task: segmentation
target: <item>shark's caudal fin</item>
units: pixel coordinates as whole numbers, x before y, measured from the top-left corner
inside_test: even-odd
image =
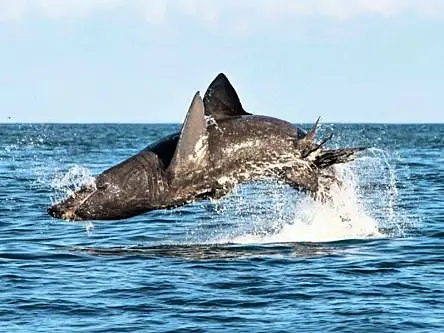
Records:
[[[356,153],[365,149],[360,147],[358,148],[350,148],[327,150],[317,150],[311,153],[315,156],[310,156],[307,164],[300,165],[298,168],[286,170],[285,179],[289,185],[300,190],[316,194],[319,188],[319,182],[321,179],[325,189],[327,183],[333,182],[340,183],[340,182],[335,175],[334,169],[328,168],[336,164],[345,163],[354,160]]]
[[[299,190],[308,191],[316,196],[319,188],[319,182],[322,180],[324,191],[326,188],[325,184],[333,182],[340,183],[336,178],[333,169],[328,168],[336,164],[345,163],[354,160],[357,152],[367,149],[363,147],[335,149],[324,149],[324,145],[332,138],[332,135],[325,137],[318,143],[315,142],[319,118],[305,137],[298,141],[299,148],[301,149],[301,159],[306,163],[298,168],[286,171],[285,177],[288,183]],[[327,197],[324,194],[323,198]]]
[[[367,148],[362,147],[352,148],[332,149],[328,150],[324,149],[324,145],[332,138],[332,134],[331,134],[324,138],[318,143],[315,143],[316,136],[316,132],[318,125],[320,119],[318,118],[314,125],[304,138],[302,139],[302,143],[305,147],[304,148],[303,157],[313,163],[316,168],[320,169],[324,169],[329,167],[335,164],[345,163],[351,161],[355,158],[356,153]]]
[[[347,148],[327,150],[322,151],[319,155],[315,157],[314,164],[320,169],[324,169],[335,164],[337,164],[349,162],[355,159],[355,154],[367,148],[361,147],[355,148]]]
[[[227,78],[223,73],[220,73],[213,81],[208,88],[204,96],[205,115],[213,117],[216,121],[230,117],[245,115],[250,115],[243,109],[238,96],[235,90]]]
[[[206,167],[209,161],[208,144],[208,137],[204,112],[204,105],[199,93],[198,91],[194,97],[191,104],[182,127],[176,149],[167,170],[168,175],[171,180],[177,179],[180,177],[184,177],[192,172]]]

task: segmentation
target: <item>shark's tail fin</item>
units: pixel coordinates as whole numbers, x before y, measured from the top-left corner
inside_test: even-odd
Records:
[[[345,148],[339,149],[323,150],[319,151],[315,158],[313,162],[318,169],[324,169],[336,164],[344,163],[349,162],[355,159],[356,153],[366,149],[367,148],[361,147],[355,148]]]
[[[335,171],[332,166],[337,164],[349,162],[355,159],[357,153],[366,149],[365,147],[330,149],[325,149],[324,146],[332,137],[332,135],[327,136],[318,143],[315,142],[316,138],[316,131],[319,119],[302,140],[297,142],[302,153],[301,159],[305,162],[297,168],[288,170],[285,176],[288,183],[297,189],[311,193],[316,198],[324,200],[330,197],[328,193],[330,188],[334,184],[341,185],[341,182],[338,178]]]
[[[349,162],[355,159],[357,153],[367,148],[359,147],[357,148],[349,148],[325,150],[321,150],[314,160],[314,163],[318,170],[318,184],[316,192],[311,192],[314,198],[322,202],[332,202],[334,198],[334,189],[343,188],[343,183],[336,169],[332,167],[337,164]]]
[[[356,153],[366,149],[365,147],[335,149],[324,149],[324,145],[332,138],[332,134],[329,135],[321,140],[319,144],[315,143],[317,126],[318,128],[319,117],[312,128],[302,140],[304,147],[303,159],[307,160],[314,164],[315,167],[321,170],[329,167],[335,164],[345,163],[354,160]]]

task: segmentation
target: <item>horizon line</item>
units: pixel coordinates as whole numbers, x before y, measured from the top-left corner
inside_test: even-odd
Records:
[[[34,122],[30,121],[18,122],[9,121],[11,122],[0,121],[0,125],[181,125],[183,122],[55,122],[41,121]],[[324,122],[320,121],[319,124],[341,124],[348,125],[346,124],[355,125],[420,125],[444,125],[444,121],[442,122],[427,122],[429,121],[421,122],[391,122],[393,121],[385,122],[370,121],[360,122],[356,122],[330,121]],[[316,122],[293,122],[289,121],[290,123],[295,124],[313,124]]]

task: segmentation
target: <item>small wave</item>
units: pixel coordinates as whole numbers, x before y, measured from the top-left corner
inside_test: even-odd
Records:
[[[255,258],[272,259],[278,259],[286,257],[300,257],[307,258],[344,253],[348,251],[342,247],[330,246],[325,246],[321,244],[316,244],[300,243],[296,244],[292,243],[284,243],[280,244],[241,245],[235,244],[163,244],[148,246],[114,247],[101,248],[93,247],[61,247],[60,250],[67,250],[71,252],[83,253],[95,256],[127,256],[162,257],[175,257],[193,260],[210,260]]]

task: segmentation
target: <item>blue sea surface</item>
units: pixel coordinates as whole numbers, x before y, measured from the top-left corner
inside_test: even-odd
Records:
[[[105,169],[137,152],[153,141],[178,129],[180,125],[80,124],[0,124],[0,332],[393,332],[444,332],[444,124],[391,125],[383,124],[321,124],[320,136],[334,132],[330,147],[363,146],[369,147],[356,161],[338,168],[345,186],[336,193],[334,204],[320,204],[279,182],[267,181],[242,185],[226,198],[216,202],[200,202],[176,209],[151,212],[127,220],[77,223],[52,219],[46,212],[47,207]]]

